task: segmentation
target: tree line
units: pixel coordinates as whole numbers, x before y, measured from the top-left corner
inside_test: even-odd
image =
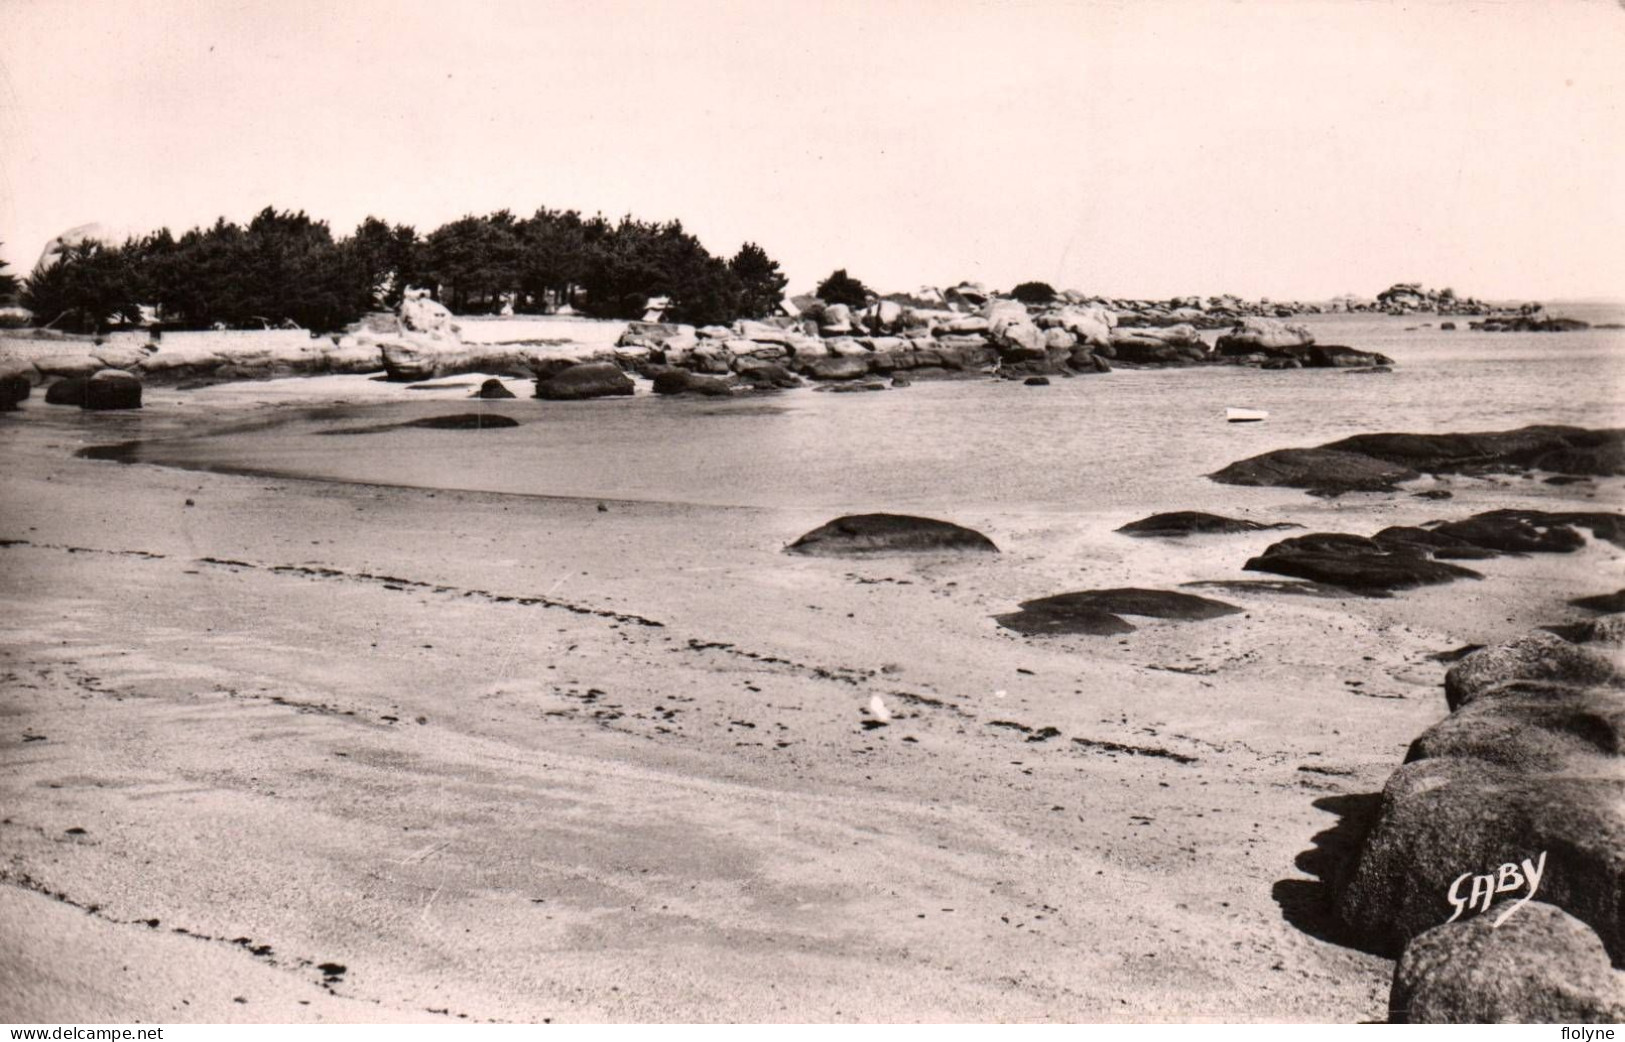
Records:
[[[509,304],[516,313],[546,313],[565,305],[595,318],[642,318],[649,298],[669,297],[669,319],[699,325],[770,316],[782,299],[787,280],[763,248],[748,242],[729,260],[714,256],[677,221],[611,220],[542,208],[526,219],[505,211],[456,219],[422,236],[413,227],[369,217],[349,236],[335,239],[326,221],[268,207],[243,226],[221,218],[208,228],[194,228],[177,237],[167,229],[119,244],[88,242],[68,247],[59,261],[24,278],[19,297],[38,323],[76,331],[99,331],[121,322],[140,322],[142,305],[154,307],[164,328],[256,328],[293,324],[318,332],[336,331],[379,307],[395,308],[407,287],[426,287],[455,314],[496,313]]]

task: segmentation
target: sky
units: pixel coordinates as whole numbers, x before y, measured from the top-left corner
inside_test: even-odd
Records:
[[[346,233],[369,213],[426,230],[463,214],[550,207],[681,221],[716,254],[759,242],[803,292],[839,266],[883,292],[977,280],[1002,289],[1030,279],[1104,295],[1147,297],[1221,293],[1309,300],[1413,281],[1492,299],[1625,298],[1625,0],[1339,2],[955,0],[427,3],[145,0],[66,3],[0,0],[0,257],[26,273],[49,237],[86,222],[126,231],[246,220],[266,205],[306,211]]]

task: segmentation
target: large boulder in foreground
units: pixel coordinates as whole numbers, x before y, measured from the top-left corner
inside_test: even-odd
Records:
[[[125,371],[113,369],[103,369],[93,375],[86,381],[82,408],[89,410],[121,410],[142,408],[142,384],[138,378]]]
[[[1497,927],[1484,916],[1435,927],[1411,941],[1396,965],[1390,996],[1390,1018],[1392,1022],[1417,1024],[1478,1023],[1617,1023],[1625,1020],[1625,974],[1613,969],[1600,939],[1586,924],[1550,904],[1534,900]]]
[[[1577,756],[1558,773],[1532,773],[1475,758],[1448,756],[1412,761],[1394,774],[1384,788],[1377,820],[1365,841],[1337,909],[1354,940],[1383,954],[1396,955],[1410,939],[1448,920],[1455,910],[1447,895],[1463,873],[1496,873],[1499,865],[1546,859],[1536,896],[1571,913],[1595,929],[1617,963],[1625,956],[1625,929],[1620,902],[1625,898],[1625,782],[1616,757]],[[1489,914],[1499,916],[1503,904],[1528,893],[1503,895]]]
[[[1606,685],[1585,686],[1549,681],[1521,680],[1498,685],[1482,698],[1456,709],[1413,741],[1406,755],[1407,762],[1453,757],[1475,759],[1527,773],[1554,774],[1585,757],[1617,757],[1625,747],[1625,701],[1620,692]]]
[[[998,552],[996,545],[980,532],[944,521],[908,515],[876,513],[840,517],[804,535],[786,548],[786,552],[820,556],[839,556],[894,553]]]
[[[1073,592],[1022,602],[1018,612],[994,616],[1001,626],[1029,636],[1068,634],[1108,635],[1133,631],[1135,627],[1122,619],[1121,614],[1184,621],[1205,620],[1238,613],[1243,610],[1228,603],[1185,593],[1137,588],[1114,588]]]
[[[1505,685],[1521,681],[1558,681],[1570,684],[1589,685],[1609,682],[1618,678],[1617,666],[1607,656],[1544,631],[1535,631],[1504,642],[1474,651],[1455,663],[1445,675],[1445,692],[1448,705],[1453,711],[1466,706]]]
[[[537,380],[535,397],[548,400],[582,400],[618,396],[631,396],[634,392],[633,382],[618,366],[610,362],[589,362],[573,364],[547,378]]]
[[[1265,524],[1244,519],[1235,519],[1198,511],[1178,511],[1156,514],[1120,527],[1116,531],[1123,534],[1139,537],[1183,537],[1195,534],[1226,534],[1303,527],[1288,523]]]

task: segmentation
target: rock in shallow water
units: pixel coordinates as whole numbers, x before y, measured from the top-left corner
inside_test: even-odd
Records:
[[[400,426],[441,430],[479,430],[511,428],[521,426],[516,420],[498,413],[467,413],[428,417],[407,422]]]
[[[491,378],[484,381],[479,388],[471,397],[490,400],[505,399],[512,399],[516,397],[499,379]]]
[[[1438,926],[1410,942],[1396,966],[1390,996],[1390,1019],[1397,1023],[1615,1023],[1625,1019],[1625,974],[1613,969],[1600,939],[1586,924],[1554,906],[1535,900],[1497,927],[1484,917]]]
[[[32,383],[28,376],[21,373],[0,373],[0,411],[10,411],[16,409],[19,404],[30,396],[32,389]]]
[[[802,536],[786,548],[786,552],[809,555],[834,556],[910,552],[999,552],[995,544],[980,532],[944,521],[908,515],[875,513],[840,517]]]
[[[81,403],[82,408],[89,410],[121,410],[142,408],[142,385],[140,380],[132,374],[117,369],[103,369],[92,375],[86,383],[84,397]]]
[[[83,406],[88,377],[69,377],[55,382],[46,389],[45,401],[49,404]]]

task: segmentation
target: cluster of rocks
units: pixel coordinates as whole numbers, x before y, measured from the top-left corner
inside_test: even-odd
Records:
[[[47,388],[45,400],[48,404],[71,405],[90,410],[119,410],[140,408],[142,401],[142,385],[140,380],[130,372],[120,369],[96,365],[81,374],[58,379]],[[0,370],[0,411],[13,411],[31,396],[36,370],[12,363]]]
[[[1021,380],[1109,372],[1114,365],[1155,366],[1210,364],[1250,365],[1268,368],[1369,368],[1393,364],[1385,355],[1341,346],[1318,345],[1308,329],[1272,318],[1226,318],[1229,331],[1210,347],[1193,323],[1122,325],[1118,313],[1100,304],[1066,304],[1034,308],[1013,300],[992,298],[973,313],[907,307],[885,300],[860,311],[834,304],[798,319],[782,318],[697,328],[669,323],[632,323],[617,344],[618,351],[648,353],[626,359],[637,367],[673,368],[711,376],[744,376],[764,366],[777,366],[817,381],[859,381],[882,377],[926,378],[986,374]]]
[[[1245,569],[1312,581],[1377,596],[1409,588],[1480,578],[1480,573],[1451,561],[1480,560],[1509,555],[1576,552],[1587,543],[1580,530],[1589,530],[1594,537],[1625,548],[1625,515],[1602,512],[1555,512],[1502,509],[1476,514],[1460,520],[1430,522],[1420,526],[1390,526],[1369,538],[1345,533],[1313,533],[1281,540],[1245,563]]]
[[[1477,475],[1542,471],[1565,478],[1625,476],[1625,429],[1596,430],[1554,425],[1536,425],[1510,431],[1449,434],[1381,433],[1355,436],[1317,447],[1276,450],[1234,463],[1208,476],[1223,484],[1299,488],[1324,497],[1359,491],[1392,491],[1399,484],[1430,474]]]
[[[1413,1022],[1619,1022],[1625,1015],[1625,879],[1625,658],[1625,616],[1613,613],[1569,629],[1573,642],[1543,630],[1466,654],[1447,672],[1444,691],[1450,714],[1418,737],[1383,789],[1379,811],[1337,887],[1337,915],[1355,943],[1399,958],[1390,999],[1392,1019]],[[1468,874],[1489,874],[1501,885],[1518,878],[1523,884],[1490,891],[1479,908],[1463,908]]]
[[[1532,313],[1512,315],[1468,323],[1471,329],[1489,332],[1567,332],[1590,329],[1589,323],[1576,319],[1547,316],[1542,310]]]
[[[994,375],[1042,386],[1051,378],[1110,372],[1114,364],[1134,367],[1224,364],[1283,369],[1307,367],[1381,370],[1393,362],[1381,354],[1319,343],[1307,329],[1256,312],[1296,313],[1288,308],[1267,309],[1231,298],[1179,298],[1163,303],[1064,296],[1053,305],[1033,306],[991,295],[968,283],[949,292],[942,307],[914,307],[883,299],[863,309],[817,303],[798,316],[696,328],[675,323],[631,322],[613,346],[556,340],[467,343],[448,309],[419,292],[409,293],[396,313],[369,316],[340,337],[314,337],[301,330],[182,333],[141,342],[95,343],[42,333],[5,344],[12,374],[39,386],[115,369],[142,380],[185,385],[251,379],[382,372],[389,381],[417,382],[470,372],[538,380],[538,397],[566,399],[630,394],[630,383],[607,372],[607,365],[654,380],[657,393],[719,396],[796,386],[803,379],[866,390],[905,385],[918,378]],[[1227,330],[1210,346],[1199,330]],[[565,377],[566,369],[591,366]]]

